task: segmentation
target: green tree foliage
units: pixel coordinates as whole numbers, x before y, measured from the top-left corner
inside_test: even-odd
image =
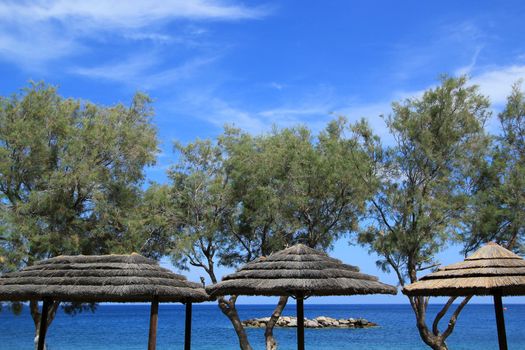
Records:
[[[501,128],[501,133],[495,136],[493,143],[486,155],[479,160],[478,166],[471,170],[473,199],[467,230],[463,238],[466,252],[474,250],[482,243],[490,241],[495,241],[519,252],[524,253],[525,225],[525,96],[516,83],[509,97],[505,108],[498,116]]]
[[[143,255],[158,260],[172,251],[170,249],[174,244],[173,240],[174,236],[170,234],[176,231],[176,225],[173,220],[171,190],[169,186],[155,183],[151,183],[149,187],[144,191],[139,199],[137,204],[127,220],[128,235],[125,240],[118,245],[118,249],[123,253],[132,251],[139,252]]]
[[[0,252],[2,272],[29,265],[35,261],[63,254],[102,254],[121,250],[130,238],[127,227],[128,215],[133,212],[141,193],[144,166],[154,164],[157,147],[156,132],[151,123],[152,110],[149,97],[137,93],[129,107],[119,104],[108,107],[61,97],[55,88],[42,83],[33,83],[19,94],[0,98],[0,203],[2,207],[0,221]],[[30,307],[37,329],[40,317],[36,301],[32,301]],[[56,302],[51,311],[50,322],[58,306]],[[68,309],[76,309],[69,304]]]
[[[180,155],[178,163],[169,171],[170,187],[157,186],[155,201],[169,197],[164,208],[154,210],[162,213],[156,236],[159,241],[168,242],[174,263],[181,267],[190,265],[202,268],[213,283],[218,281],[215,271],[217,266],[236,266],[300,241],[319,249],[329,249],[336,239],[357,228],[358,217],[365,209],[365,201],[371,194],[371,190],[360,181],[356,168],[349,160],[351,154],[356,161],[363,161],[367,155],[358,150],[357,140],[345,137],[348,124],[343,118],[330,123],[316,138],[304,127],[277,130],[257,137],[229,127],[216,141],[198,140],[186,146],[179,144],[175,146]],[[232,323],[238,335],[241,349],[251,349],[235,307],[236,295],[228,298],[219,298],[219,306]],[[268,349],[276,346],[270,326],[266,333]],[[281,298],[273,318],[277,320],[288,298]]]
[[[223,139],[229,154],[228,165],[232,170],[231,176],[236,198],[242,203],[243,214],[240,218],[240,227],[245,230],[238,233],[241,237],[246,235],[247,241],[254,242],[253,232],[263,240],[256,245],[260,250],[256,255],[266,255],[275,249],[281,249],[284,245],[296,242],[301,242],[315,248],[327,250],[334,241],[347,232],[356,228],[358,214],[364,211],[364,202],[371,192],[363,184],[356,171],[354,162],[366,162],[366,155],[362,151],[359,158],[356,149],[356,140],[344,137],[348,124],[345,119],[339,119],[328,124],[327,128],[314,138],[307,128],[301,127],[276,131],[262,137],[252,137],[246,134],[236,134],[233,129],[229,136]]]
[[[426,91],[421,98],[414,98],[393,104],[393,114],[386,119],[388,127],[394,138],[394,145],[382,148],[378,139],[370,136],[370,130],[362,126],[354,130],[363,136],[362,146],[369,154],[374,163],[374,172],[362,177],[374,187],[379,181],[379,190],[370,202],[370,218],[359,235],[359,242],[382,257],[377,266],[395,272],[401,286],[417,281],[419,272],[437,266],[436,257],[464,226],[464,208],[468,205],[469,199],[467,170],[474,159],[478,157],[486,142],[483,125],[489,115],[487,99],[478,93],[477,87],[467,85],[467,79],[463,77],[458,79],[444,77],[438,87]],[[452,298],[436,317],[431,329],[426,322],[427,297],[408,297],[416,317],[418,330],[424,342],[434,349],[446,349],[446,340],[454,328],[458,314],[466,303],[468,298],[461,303],[453,314],[446,329],[442,332],[438,329],[438,323],[452,304]]]

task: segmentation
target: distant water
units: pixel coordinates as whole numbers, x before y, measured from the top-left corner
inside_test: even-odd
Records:
[[[305,316],[311,318],[322,315],[338,318],[362,317],[379,324],[380,328],[362,329],[305,329],[306,348],[312,350],[348,350],[352,349],[387,350],[428,349],[421,341],[416,329],[414,316],[409,305],[310,305],[305,303]],[[47,342],[49,350],[144,350],[147,346],[149,305],[100,305],[94,314],[89,312],[72,317],[60,311],[48,332]],[[451,350],[487,350],[498,349],[493,305],[467,305],[462,313],[455,330],[448,343]],[[192,350],[215,350],[238,349],[236,336],[226,318],[215,305],[194,305]],[[0,313],[0,349],[33,350],[33,324],[26,306],[22,315],[16,316],[5,310]],[[176,304],[161,304],[159,312],[158,349],[183,349],[184,307]],[[505,315],[510,350],[525,349],[525,305],[509,305]],[[270,316],[273,305],[239,305],[239,311],[243,319]],[[275,333],[282,350],[292,350],[296,348],[296,329],[276,329]],[[263,329],[249,329],[248,333],[255,350],[264,350]],[[295,305],[288,305],[284,315],[295,315]],[[429,313],[435,313],[440,306],[431,305]]]

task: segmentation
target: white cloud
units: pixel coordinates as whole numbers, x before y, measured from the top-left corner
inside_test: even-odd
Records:
[[[10,61],[27,69],[38,69],[53,60],[77,54],[80,49],[88,50],[84,39],[100,40],[105,34],[117,34],[129,40],[151,40],[157,42],[173,39],[162,32],[162,25],[180,19],[188,19],[196,21],[220,20],[225,21],[260,18],[267,13],[267,8],[259,7],[250,7],[220,0],[165,0],[161,1],[151,0],[92,0],[88,1],[74,0],[41,0],[39,1],[8,1],[0,2],[0,58]]]
[[[374,130],[383,140],[387,144],[393,141],[388,131],[385,121],[381,116],[388,116],[392,110],[391,104],[395,101],[401,101],[410,97],[421,97],[426,89],[436,87],[437,81],[424,89],[395,91],[383,99],[374,101],[362,101],[346,96],[339,96],[335,93],[329,94],[310,94],[297,102],[262,110],[248,110],[241,107],[233,107],[224,100],[214,97],[208,97],[204,100],[214,102],[201,105],[208,110],[199,114],[217,126],[221,126],[227,123],[232,123],[250,132],[258,133],[270,130],[272,125],[284,127],[300,124],[306,125],[316,132],[324,128],[327,122],[337,116],[344,116],[353,121],[365,118]],[[520,79],[525,80],[525,65],[513,65],[480,69],[475,66],[477,53],[473,58],[468,70],[472,72],[471,84],[479,85],[481,93],[489,97],[496,111],[500,109],[504,104],[513,84]],[[488,127],[494,129],[494,121],[490,121]]]
[[[271,119],[286,117],[288,119],[294,119],[297,117],[305,117],[318,115],[323,114],[329,114],[330,112],[328,105],[313,105],[300,106],[290,107],[278,107],[274,109],[265,110],[258,113],[261,117]]]
[[[187,113],[196,117],[205,120],[221,129],[226,125],[232,125],[248,132],[255,134],[259,134],[270,130],[272,123],[262,120],[252,113],[241,108],[236,107],[222,99],[214,96],[205,90],[195,91],[196,92],[187,93],[180,99],[176,105],[178,110],[182,109]]]
[[[265,14],[264,8],[250,8],[240,5],[229,5],[217,0],[166,0],[162,1],[150,0],[92,0],[88,1],[78,0],[48,0],[32,2],[11,1],[0,4],[0,18],[14,22],[20,22],[27,20],[38,22],[55,20],[63,22],[74,22],[83,24],[102,25],[115,28],[140,28],[164,21],[168,21],[178,18],[185,18],[201,20],[226,20],[249,19],[257,18]]]
[[[175,38],[169,35],[159,33],[137,32],[131,32],[129,33],[124,33],[123,36],[124,38],[137,41],[149,41],[161,43],[167,43],[175,40]]]
[[[188,79],[192,77],[195,71],[215,61],[216,57],[201,57],[192,59],[172,68],[162,70],[158,70],[157,65],[160,61],[160,57],[150,52],[148,55],[139,55],[130,57],[127,61],[110,63],[92,67],[76,67],[71,69],[70,73],[88,77],[94,79],[102,79],[117,82],[133,88],[144,89],[153,89],[162,87],[184,79]]]
[[[122,62],[108,63],[99,66],[87,67],[77,67],[70,69],[70,72],[74,74],[85,76],[95,79],[102,79],[121,82],[124,83],[134,83],[137,77],[157,63],[157,59],[151,55],[140,55],[128,59]]]
[[[438,24],[434,27],[430,26],[428,32],[423,36],[428,40],[420,41],[414,41],[414,37],[421,39],[421,35],[410,36],[406,39],[401,38],[391,43],[391,47],[385,50],[384,54],[391,59],[390,66],[390,74],[393,79],[400,82],[407,81],[431,73],[434,77],[441,73],[446,72],[454,73],[454,67],[461,64],[455,73],[462,74],[468,74],[476,64],[478,56],[482,49],[494,36],[485,31],[474,21],[465,21]],[[465,66],[464,62],[468,62]]]
[[[460,68],[456,70],[455,75],[469,75],[475,67],[480,53],[482,48],[480,45],[479,47],[477,47],[473,55],[469,64]]]
[[[511,65],[509,66],[494,67],[482,70],[479,74],[473,76],[471,82],[479,86],[482,93],[490,97],[492,103],[497,107],[499,107],[506,103],[507,96],[510,94],[512,85],[521,79],[525,79],[525,65]]]
[[[325,128],[328,122],[340,116],[344,116],[355,122],[362,117],[367,118],[372,126],[381,136],[386,135],[384,121],[379,115],[389,113],[390,103],[370,104],[350,104],[350,99],[336,96],[325,86],[321,86],[302,98],[268,108],[250,107],[238,102],[230,101],[220,95],[220,89],[216,87],[210,87],[186,92],[173,101],[162,109],[175,111],[204,120],[221,129],[225,125],[232,125],[253,134],[259,134],[271,131],[273,126],[282,127],[291,127],[299,125],[304,125],[310,128],[315,134]]]
[[[513,85],[522,80],[522,88],[525,81],[525,65],[521,64],[517,64],[502,66],[476,67],[477,53],[473,58],[471,64],[465,67],[461,67],[455,71],[455,76],[466,74],[470,76],[470,84],[478,85],[481,93],[489,98],[492,105],[496,110],[500,109],[506,102]],[[425,90],[436,87],[437,82],[421,90],[405,91],[400,91],[392,94],[392,101],[399,101],[411,97],[421,97]]]
[[[498,127],[497,114],[504,106],[511,91],[513,84],[521,80],[524,87],[525,77],[525,65],[514,65],[485,67],[481,68],[476,66],[476,62],[479,51],[473,57],[471,63],[467,66],[456,70],[456,75],[467,74],[471,75],[470,83],[479,86],[479,91],[484,95],[489,97],[493,111],[493,116],[486,126],[490,132],[496,132]],[[395,101],[401,101],[407,98],[412,97],[420,98],[423,94],[425,90],[436,87],[437,82],[421,90],[405,91],[399,91],[392,94],[389,100],[375,102],[352,106],[346,108],[341,111],[342,114],[347,116],[366,117],[375,131],[383,138],[388,140],[391,136],[389,134],[383,119],[378,117],[380,114],[387,115],[391,112],[391,103]]]
[[[65,32],[62,36],[54,27],[47,25],[38,26],[36,33],[32,24],[16,26],[17,25],[11,25],[0,16],[0,59],[10,61],[27,69],[33,70],[37,70],[41,69],[43,64],[57,58],[60,58],[68,55],[81,53],[84,49],[83,45]]]
[[[285,84],[275,82],[271,82],[268,86],[276,90],[280,90],[279,91],[283,90],[286,86]]]
[[[472,20],[467,20],[462,22],[456,22],[448,23],[443,25],[439,28],[440,32],[441,40],[447,42],[453,41],[454,42],[465,45],[477,45],[477,43],[485,41],[489,37],[493,36],[493,34],[490,34],[480,28],[479,24]]]

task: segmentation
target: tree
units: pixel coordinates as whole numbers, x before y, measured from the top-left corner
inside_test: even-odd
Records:
[[[525,97],[518,83],[513,86],[505,108],[498,116],[501,128],[501,134],[494,136],[493,144],[486,156],[480,159],[477,167],[472,169],[472,193],[473,201],[469,211],[468,229],[463,236],[464,248],[466,253],[475,249],[482,243],[494,241],[518,252],[525,252],[523,241],[525,237]]]
[[[394,145],[384,148],[377,137],[371,136],[371,131],[363,124],[353,130],[362,136],[361,146],[369,153],[373,172],[363,171],[363,179],[373,187],[379,182],[379,189],[370,202],[369,217],[358,237],[359,242],[382,257],[377,263],[384,271],[393,270],[401,286],[418,281],[418,273],[438,266],[435,255],[457,236],[458,231],[463,227],[464,209],[469,202],[467,169],[473,160],[481,153],[486,142],[483,126],[488,114],[488,99],[478,93],[477,86],[467,86],[467,79],[463,77],[457,78],[443,77],[440,85],[425,92],[422,97],[408,99],[401,103],[393,103],[393,114],[386,119],[388,127],[394,138]],[[437,350],[447,349],[446,340],[453,330],[459,314],[470,298],[465,298],[455,309],[444,331],[440,331],[438,326],[456,298],[451,298],[436,316],[431,327],[426,324],[426,311],[430,297],[408,297],[416,318],[417,327],[423,341],[431,348]]]
[[[33,83],[19,94],[0,98],[0,204],[2,208],[0,220],[0,249],[3,271],[30,265],[39,260],[63,254],[102,254],[116,251],[129,239],[126,220],[140,197],[144,166],[154,164],[157,147],[156,132],[151,123],[152,110],[149,97],[136,93],[130,106],[126,107],[121,104],[105,107],[59,96],[56,88],[42,83]],[[30,309],[38,338],[40,315],[37,301],[30,301]],[[52,322],[59,305],[56,301],[51,308],[48,318],[48,324]],[[77,304],[65,304],[65,311],[75,312],[83,309]]]
[[[333,122],[315,140],[307,128],[301,127],[277,130],[265,135],[255,137],[236,129],[228,128],[217,142],[199,140],[186,146],[175,144],[180,156],[179,161],[169,172],[172,194],[172,204],[169,216],[172,220],[171,227],[177,227],[172,256],[175,263],[181,267],[189,264],[203,269],[215,284],[218,280],[214,270],[217,265],[234,267],[298,242],[320,249],[329,249],[334,240],[356,228],[357,218],[364,209],[364,204],[371,192],[359,179],[354,166],[347,158],[352,152],[358,162],[367,155],[355,149],[357,145],[356,140],[345,138],[346,120],[340,119]],[[218,298],[219,307],[231,322],[238,336],[241,349],[251,349],[235,306],[237,296]],[[277,344],[273,336],[273,328],[287,302],[287,297],[281,297],[265,332],[267,349],[275,349]]]
[[[230,255],[229,249],[235,245],[234,226],[238,212],[235,201],[232,197],[231,185],[229,171],[224,162],[225,153],[221,146],[213,144],[211,140],[197,141],[187,146],[176,144],[176,149],[181,153],[180,161],[169,171],[169,176],[172,181],[172,194],[174,218],[177,228],[175,244],[172,254],[172,259],[175,264],[183,268],[188,264],[201,268],[206,272],[212,283],[218,283],[218,278],[215,269],[223,256]],[[247,336],[235,307],[236,297],[228,299],[220,297],[217,302],[221,310],[231,322],[238,336],[241,349],[251,349]]]
[[[118,246],[118,251],[124,253],[132,251],[137,252],[144,256],[158,260],[172,252],[171,247],[174,246],[174,237],[173,232],[176,232],[176,226],[171,226],[173,222],[171,210],[172,209],[171,202],[172,198],[170,186],[164,184],[150,183],[149,187],[141,193],[141,196],[127,219],[127,237]]]

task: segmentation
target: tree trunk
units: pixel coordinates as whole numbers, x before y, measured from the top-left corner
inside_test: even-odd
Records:
[[[227,317],[230,321],[236,333],[238,338],[239,344],[241,350],[253,350],[249,342],[246,332],[237,312],[235,304],[238,296],[232,295],[228,300],[226,297],[222,296],[217,299],[219,308]],[[212,283],[217,283],[217,278],[214,271],[213,255],[208,255],[204,254],[207,256],[207,261],[208,265],[206,266],[202,263],[195,265],[204,268],[210,277]],[[190,257],[191,260],[191,254]]]
[[[37,349],[39,337],[40,326],[41,314],[38,307],[38,301],[32,299],[29,304],[30,309],[30,313],[34,323],[35,329],[35,336],[34,340],[35,350]],[[49,310],[47,318],[47,327],[49,327],[54,319],[60,303],[59,301],[54,301]],[[44,345],[44,349],[46,348]]]
[[[277,350],[277,342],[273,335],[273,330],[284,309],[286,305],[288,300],[288,296],[281,296],[277,305],[266,326],[265,330],[266,350]]]
[[[454,330],[458,317],[464,307],[470,300],[472,296],[469,296],[464,298],[462,302],[457,306],[450,318],[446,329],[442,332],[439,331],[438,327],[441,320],[446,314],[457,297],[451,297],[435,317],[432,327],[432,331],[428,328],[426,321],[426,311],[428,304],[428,300],[423,297],[410,297],[409,299],[415,313],[417,323],[417,327],[421,338],[428,346],[434,350],[448,350],[446,340]]]
[[[431,333],[426,325],[421,325],[418,320],[418,325],[417,327],[419,331],[421,337],[425,344],[427,344],[431,349],[436,350],[448,350],[448,348],[444,340],[441,336],[436,336]]]
[[[431,345],[429,346],[434,350],[448,350],[448,348],[446,344],[445,343],[441,344],[439,342]]]
[[[228,318],[232,324],[235,331],[238,337],[240,349],[243,350],[253,350],[249,342],[247,335],[240,319],[237,311],[235,305],[236,300],[238,296],[231,296],[229,300],[225,300],[227,299],[221,296],[218,300],[218,305],[221,310]]]

